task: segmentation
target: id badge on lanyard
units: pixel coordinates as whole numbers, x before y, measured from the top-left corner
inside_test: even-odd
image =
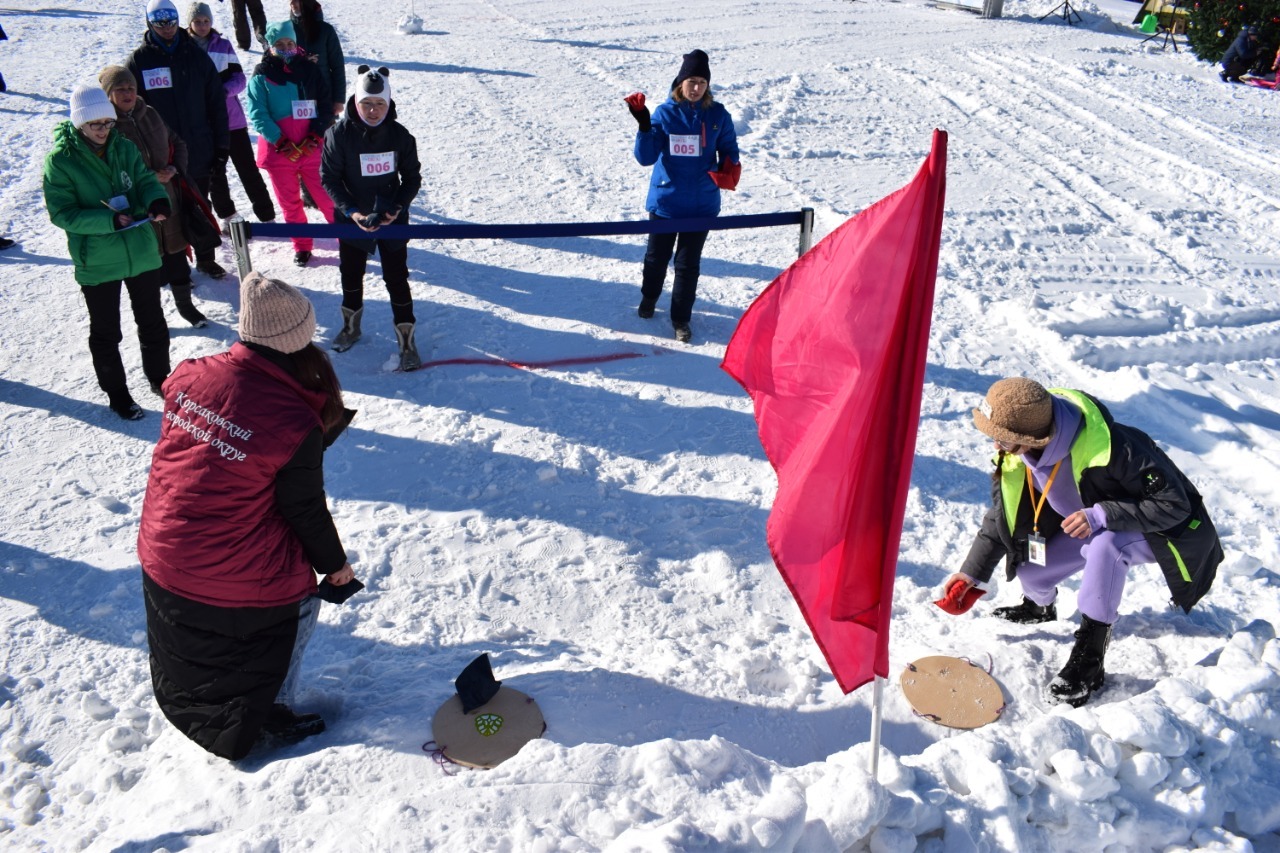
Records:
[[[1037,533],[1033,533],[1028,538],[1028,562],[1037,565],[1042,566],[1046,565],[1047,560],[1046,547],[1046,539]]]

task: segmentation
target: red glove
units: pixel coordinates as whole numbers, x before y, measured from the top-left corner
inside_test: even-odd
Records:
[[[721,164],[719,171],[708,171],[708,174],[718,187],[723,190],[734,191],[740,179],[741,173],[741,163],[731,163],[726,161]]]
[[[638,123],[639,128],[639,132],[647,133],[651,128],[651,118],[649,110],[645,105],[645,94],[637,92],[624,98],[631,113]]]
[[[947,589],[944,598],[933,602],[946,612],[953,615],[960,615],[971,609],[978,599],[987,591],[976,586],[968,586],[962,579],[956,579]]]

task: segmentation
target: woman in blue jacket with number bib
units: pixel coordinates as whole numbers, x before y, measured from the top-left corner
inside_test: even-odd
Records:
[[[741,171],[736,135],[731,114],[711,97],[709,59],[705,51],[696,50],[684,55],[680,70],[673,83],[669,98],[650,115],[641,92],[624,99],[639,125],[633,154],[641,165],[654,166],[646,206],[652,220],[717,217],[721,206],[720,190],[735,190]],[[690,319],[699,277],[701,256],[708,231],[650,234],[645,256],[639,317],[651,318],[664,284],[666,269],[675,254],[675,269],[670,312],[675,338],[684,344],[691,341]]]

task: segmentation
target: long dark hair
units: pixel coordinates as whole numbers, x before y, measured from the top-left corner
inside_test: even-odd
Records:
[[[325,402],[321,412],[323,426],[325,433],[344,421],[344,405],[340,383],[326,352],[311,342],[301,350],[290,354],[295,366],[299,383],[306,389],[325,393]]]
[[[300,28],[301,41],[308,51],[313,51],[318,40],[317,12],[320,8],[317,0],[300,0],[300,11],[297,17]]]

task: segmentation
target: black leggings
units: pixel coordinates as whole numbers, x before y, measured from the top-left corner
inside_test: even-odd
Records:
[[[273,203],[268,189],[256,162],[255,153],[246,127],[229,131],[230,149],[230,159],[253,207],[256,215],[260,217],[259,211],[273,209]],[[236,212],[236,205],[231,198],[226,167],[220,168],[215,164],[210,180],[209,194],[214,212],[222,220]]]
[[[407,240],[375,240],[382,267],[383,276],[390,300],[395,324],[415,322],[407,265]],[[369,256],[368,251],[340,240],[339,245],[340,277],[343,294],[342,307],[354,310],[361,308],[363,304],[363,281]]]
[[[673,251],[675,256],[674,274],[670,313],[672,325],[683,325],[689,323],[697,292],[702,252],[709,232],[653,233],[649,235],[642,276],[642,300],[652,306],[661,296],[667,267],[671,260]],[[660,218],[651,214],[651,220]]]

